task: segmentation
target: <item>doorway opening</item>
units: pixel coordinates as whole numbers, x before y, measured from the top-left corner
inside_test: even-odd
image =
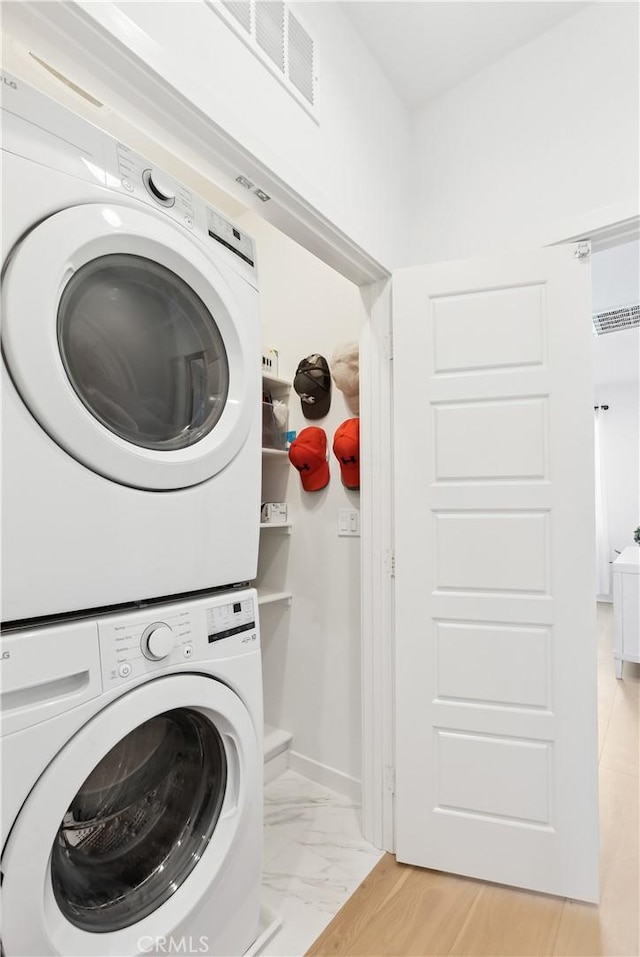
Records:
[[[593,345],[596,494],[596,558],[598,625],[598,751],[601,830],[600,851],[601,873],[601,907],[607,908],[620,861],[625,860],[637,883],[638,865],[638,841],[628,840],[637,819],[639,758],[638,741],[638,705],[640,698],[640,543],[633,538],[640,523],[640,324],[633,317],[640,301],[640,240],[633,239],[593,251],[592,262],[594,329]]]
[[[345,487],[333,444],[339,426],[356,416],[357,408],[332,379],[330,408],[321,418],[307,418],[294,382],[299,363],[317,353],[335,370],[334,354],[360,339],[367,317],[359,288],[252,210],[236,218],[239,226],[255,239],[260,282],[262,351],[273,363],[263,376],[264,422],[262,461],[262,503],[286,506],[286,520],[269,521],[267,513],[262,517],[257,582],[261,625],[265,731],[265,789],[264,902],[283,917],[283,928],[269,946],[273,953],[304,953],[383,854],[363,837],[361,818],[361,584],[360,491]],[[329,470],[329,483],[316,491],[307,491],[288,457],[284,442],[268,427],[272,413],[289,442],[309,427],[323,431]],[[355,521],[356,535],[349,522],[345,530],[344,513]]]

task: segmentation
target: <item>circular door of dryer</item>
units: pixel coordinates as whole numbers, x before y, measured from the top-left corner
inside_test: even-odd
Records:
[[[201,675],[184,674],[159,678],[123,695],[92,719],[58,753],[31,792],[12,828],[2,860],[4,913],[3,939],[7,954],[76,955],[134,954],[140,952],[140,940],[171,935],[195,910],[206,893],[215,901],[215,884],[237,844],[260,785],[260,755],[252,721],[243,703],[226,685]]]
[[[257,317],[253,298],[242,292],[242,305],[229,283],[247,285],[233,274],[223,274],[200,246],[179,227],[152,212],[115,205],[89,204],[65,209],[38,224],[16,248],[5,275],[3,297],[3,348],[12,379],[33,416],[64,450],[90,469],[121,484],[152,490],[179,489],[206,481],[229,464],[243,445],[258,411]],[[253,304],[255,314],[247,314],[247,301]]]

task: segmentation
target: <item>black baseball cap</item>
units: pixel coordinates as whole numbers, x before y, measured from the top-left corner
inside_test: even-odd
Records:
[[[293,385],[301,400],[302,411],[305,418],[313,420],[321,418],[328,414],[331,402],[331,377],[328,362],[321,354],[313,354],[300,361],[294,379]]]

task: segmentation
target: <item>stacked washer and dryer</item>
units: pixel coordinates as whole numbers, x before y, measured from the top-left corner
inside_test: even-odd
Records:
[[[258,292],[253,241],[214,209],[131,150],[12,76],[3,77],[2,572],[2,943],[4,955],[243,954],[258,933],[262,832],[262,686],[257,596],[249,587],[257,566],[260,469],[260,400]]]

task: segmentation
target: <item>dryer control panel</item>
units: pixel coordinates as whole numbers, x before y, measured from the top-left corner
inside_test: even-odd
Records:
[[[3,139],[2,148],[48,168],[69,174],[75,178],[105,188],[105,198],[129,197],[128,202],[142,202],[167,216],[189,232],[255,287],[257,283],[255,244],[252,238],[199,196],[150,160],[17,77],[3,71],[1,78],[3,97],[1,106]]]
[[[169,667],[242,654],[259,649],[259,635],[257,614],[257,593],[253,590],[244,590],[232,596],[228,594],[166,605],[156,605],[127,614],[110,616],[98,621],[98,627],[103,685],[105,690]]]
[[[209,243],[213,241],[219,254],[228,251],[233,254],[230,261],[235,260],[235,264],[250,281],[254,281],[256,258],[254,240],[218,211],[204,203],[202,199],[190,191],[187,187],[123,143],[118,142],[116,148],[116,159],[120,184],[128,194],[147,201],[151,199],[156,206],[162,207],[167,214],[191,231],[201,233],[204,242]]]

